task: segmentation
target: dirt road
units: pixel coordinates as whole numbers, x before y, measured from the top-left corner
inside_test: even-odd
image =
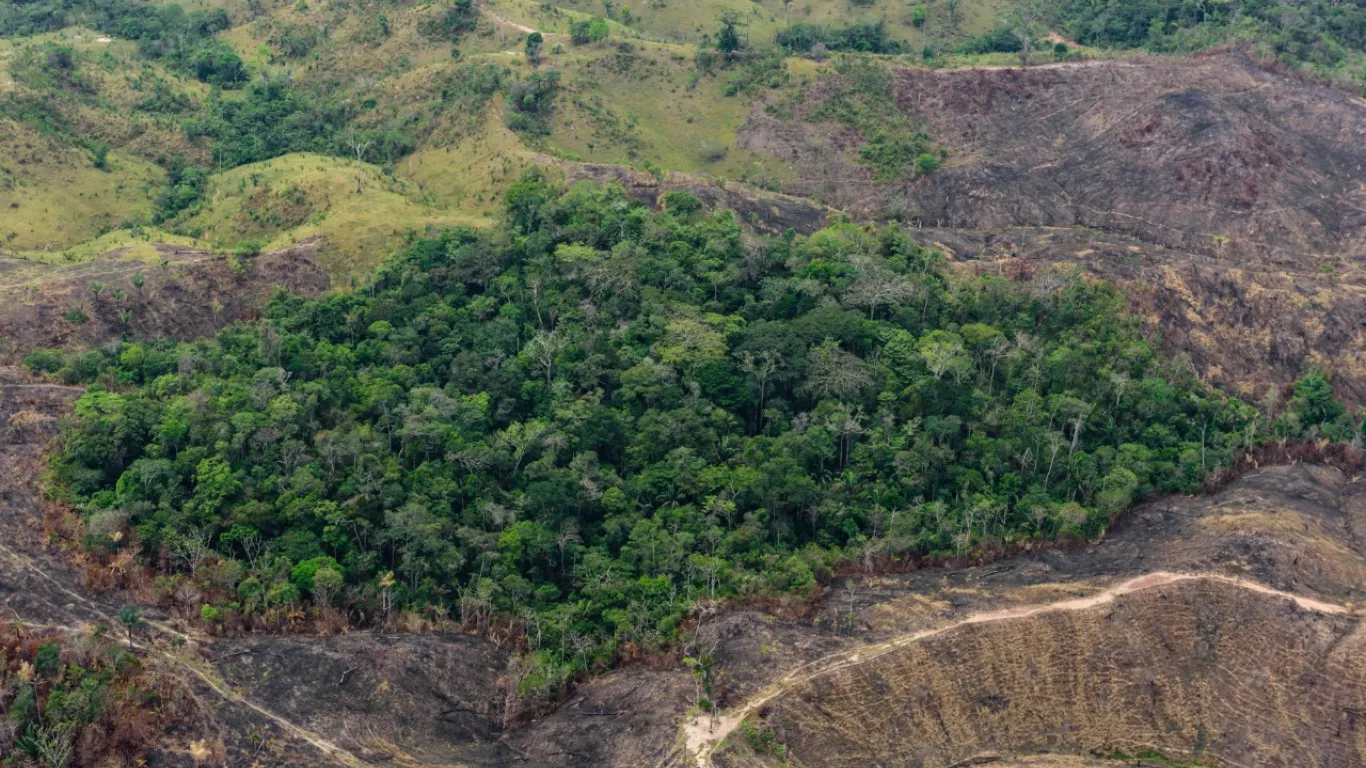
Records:
[[[796,668],[727,713],[715,716],[701,715],[685,723],[682,729],[686,750],[700,768],[711,768],[713,753],[740,724],[762,706],[795,686],[844,669],[861,665],[905,646],[970,625],[1006,621],[1036,616],[1043,613],[1087,610],[1112,602],[1125,595],[1182,582],[1202,580],[1221,583],[1291,601],[1304,610],[1327,614],[1346,614],[1354,611],[1344,606],[1278,590],[1244,579],[1213,573],[1178,573],[1158,571],[1131,579],[1096,594],[1081,598],[1031,606],[1021,606],[973,614],[949,624],[905,634],[880,643],[864,646],[825,657]]]

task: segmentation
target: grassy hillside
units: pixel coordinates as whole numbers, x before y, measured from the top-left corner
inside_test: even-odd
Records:
[[[361,276],[407,232],[453,223],[486,224],[501,202],[501,193],[533,159],[550,157],[748,181],[787,190],[799,175],[793,154],[738,147],[736,137],[759,99],[790,121],[791,106],[825,92],[834,68],[810,59],[813,39],[833,55],[842,50],[900,52],[875,58],[904,65],[1013,64],[1024,29],[1039,60],[1053,58],[1054,29],[1107,49],[1181,50],[1232,38],[1264,44],[1289,60],[1349,73],[1361,57],[1356,9],[1335,7],[1319,21],[1295,24],[1236,2],[1196,17],[1164,0],[1129,6],[1067,3],[1050,7],[1022,28],[1008,0],[792,0],[648,0],[642,4],[594,0],[491,0],[479,7],[463,2],[196,0],[173,7],[114,0],[93,8],[69,0],[43,0],[0,10],[0,114],[17,127],[0,136],[0,202],[18,204],[1,234],[16,251],[64,250],[81,259],[100,250],[82,243],[120,225],[158,228],[223,249],[321,237],[333,275]],[[889,134],[884,103],[867,100],[813,114],[844,152],[857,157],[861,141],[878,145],[865,159],[881,183],[907,180],[934,137],[916,137],[914,116]],[[720,53],[723,24],[731,24],[739,53]],[[363,161],[361,193],[352,190],[356,158]],[[1323,37],[1324,50],[1305,48],[1305,34]],[[544,40],[528,57],[528,38],[535,29]]]
[[[488,219],[463,208],[448,209],[420,201],[417,184],[384,174],[378,166],[309,153],[297,153],[215,174],[206,193],[207,204],[192,215],[176,221],[175,227],[217,248],[275,249],[306,238],[323,238],[324,266],[335,279],[374,269],[383,255],[394,249],[410,231],[421,232],[428,227],[488,224]]]
[[[596,0],[558,0],[552,4],[557,8],[588,14],[605,15],[636,33],[679,42],[698,43],[705,37],[715,35],[719,19],[725,14],[733,14],[740,19],[751,44],[762,45],[771,42],[778,31],[792,24],[805,23],[844,25],[852,21],[881,21],[912,50],[918,50],[929,42],[961,35],[981,34],[991,28],[997,12],[1006,5],[1005,0],[973,0],[956,3],[953,11],[945,0],[932,0],[925,2],[826,0],[795,0],[785,3],[780,0],[699,0],[693,3],[674,0],[648,0],[644,2],[600,2]],[[489,7],[532,26],[537,17],[535,10],[528,13],[527,8],[541,6],[522,0],[495,0]]]
[[[0,14],[0,29],[37,31],[0,44],[0,110],[42,135],[47,151],[39,161],[19,157],[29,137],[0,152],[6,168],[22,168],[12,183],[26,214],[10,247],[26,251],[64,249],[67,259],[82,259],[162,235],[212,248],[273,247],[312,237],[323,238],[328,269],[336,277],[358,277],[373,267],[407,232],[456,223],[486,225],[501,202],[502,191],[536,158],[553,157],[780,185],[794,174],[783,158],[736,147],[736,132],[746,121],[756,92],[771,87],[799,90],[818,77],[816,63],[802,58],[751,65],[698,62],[698,42],[709,50],[725,16],[735,17],[747,45],[760,51],[789,23],[836,24],[852,19],[879,20],[912,51],[930,36],[953,39],[988,29],[1000,0],[961,2],[952,14],[932,2],[922,22],[887,0],[852,6],[827,0],[785,6],[721,0],[699,4],[654,2],[640,6],[494,0],[481,10],[453,3],[313,3],[278,0],[193,0],[178,14],[118,0],[93,13],[66,0],[50,0],[39,5],[64,11],[45,22]],[[555,78],[537,115],[509,106],[510,95],[538,79]],[[576,26],[598,18],[609,37],[585,45],[571,34]],[[252,82],[222,80],[224,56],[237,60]],[[288,86],[271,99],[259,99],[253,89],[271,78]],[[525,55],[529,31],[545,33],[539,62]],[[133,236],[91,239],[122,224],[139,227]],[[97,170],[90,154],[107,145],[108,166]],[[103,24],[116,30],[53,26],[63,21]],[[357,144],[363,166],[360,194],[354,191]],[[192,174],[164,173],[179,155]]]
[[[124,223],[146,217],[164,177],[160,168],[144,159],[122,151],[111,151],[103,169],[95,167],[90,152],[46,135],[21,122],[0,117],[0,245],[10,250],[61,251]]]

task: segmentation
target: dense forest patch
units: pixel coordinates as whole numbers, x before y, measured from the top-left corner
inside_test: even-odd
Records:
[[[54,459],[55,488],[85,516],[90,549],[132,552],[203,587],[205,620],[228,627],[279,626],[304,603],[371,622],[401,607],[454,613],[475,626],[500,613],[520,616],[535,660],[523,689],[550,695],[578,671],[672,641],[696,600],[808,592],[839,560],[963,554],[978,547],[1094,536],[1134,500],[1154,492],[1191,492],[1265,428],[1254,409],[1211,389],[1154,352],[1109,286],[1052,274],[1027,283],[955,274],[894,228],[860,227],[838,218],[816,235],[748,243],[730,212],[704,212],[692,196],[671,192],[659,213],[631,201],[617,188],[583,184],[560,193],[534,173],[508,191],[505,227],[485,234],[459,228],[413,242],[360,291],[311,301],[282,295],[261,319],[198,342],[131,343],[76,355],[35,354],[29,365],[90,386],[63,432]],[[1348,436],[1353,425],[1321,377],[1310,376],[1279,423],[1286,432]]]

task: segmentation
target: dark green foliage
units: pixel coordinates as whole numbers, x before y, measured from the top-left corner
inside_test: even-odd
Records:
[[[185,132],[190,138],[207,137],[211,139],[215,163],[220,167],[231,167],[259,161],[296,151],[339,152],[334,139],[354,116],[354,109],[321,96],[294,90],[285,77],[279,77],[268,81],[253,84],[243,98],[212,98],[206,103],[208,115],[185,121]]]
[[[342,136],[335,136],[327,149],[331,154],[346,156],[352,153],[348,140],[354,138],[370,143],[365,155],[366,161],[384,164],[394,163],[413,151],[414,147],[413,139],[405,132],[394,130],[362,130]]]
[[[61,353],[55,350],[47,350],[36,350],[25,357],[25,365],[34,373],[54,373],[61,369],[63,364]]]
[[[544,45],[544,38],[542,34],[538,32],[532,32],[527,37],[525,43],[525,55],[529,63],[535,66],[540,62]]]
[[[77,23],[83,23],[110,34],[136,41],[141,54],[211,84],[227,87],[239,87],[250,78],[242,61],[228,45],[216,39],[215,35],[231,26],[230,18],[224,10],[186,12],[179,4],[164,5],[127,0],[32,0],[28,2],[0,4],[0,36],[29,35],[53,31]]]
[[[716,49],[728,55],[733,54],[743,46],[738,29],[738,18],[733,14],[725,14],[721,20],[721,28],[717,36]]]
[[[1317,368],[1312,368],[1293,388],[1286,412],[1277,428],[1283,436],[1305,439],[1325,438],[1337,441],[1350,441],[1357,432],[1357,420],[1348,413],[1342,403],[1335,398],[1333,388],[1324,373]]]
[[[431,38],[453,42],[458,41],[461,36],[473,29],[477,22],[478,14],[474,7],[473,0],[456,0],[437,15],[426,21],[421,27],[422,33]]]
[[[250,78],[243,62],[231,48],[222,43],[206,45],[196,52],[191,60],[192,73],[200,80],[210,84],[231,87],[240,86]]]
[[[94,167],[101,170],[108,170],[108,156],[110,149],[109,145],[105,142],[101,141],[94,141],[88,147]]]
[[[570,30],[571,42],[576,45],[583,45],[595,42],[599,42],[607,39],[610,33],[610,27],[606,20],[598,17],[577,21],[572,24]]]
[[[1366,52],[1366,3],[1361,0],[1306,0],[1291,3],[1274,0],[1232,0],[1228,2],[1190,2],[1186,0],[1065,0],[1055,7],[1056,21],[1069,35],[1084,44],[1130,48],[1143,47],[1159,51],[1188,51],[1227,41],[1252,42],[1290,63],[1310,65],[1322,71],[1333,71],[1347,63],[1350,54]]]
[[[894,229],[871,229],[840,221],[809,237],[785,237],[747,248],[731,213],[704,213],[691,197],[671,194],[662,213],[633,202],[618,188],[580,185],[563,194],[537,176],[507,191],[507,227],[491,234],[458,229],[414,241],[362,290],[312,301],[281,295],[258,323],[232,326],[206,341],[123,345],[66,360],[63,378],[120,384],[119,393],[94,382],[65,426],[53,459],[53,486],[92,519],[126,518],[126,534],[113,544],[188,570],[186,541],[207,541],[222,558],[242,561],[242,574],[224,587],[247,616],[284,611],[321,585],[360,616],[381,617],[389,606],[443,606],[471,625],[486,626],[496,611],[520,615],[533,653],[524,691],[552,696],[581,669],[611,662],[623,642],[645,648],[671,642],[695,599],[810,591],[838,559],[947,555],[1024,540],[1095,537],[1124,507],[1150,492],[1193,491],[1242,444],[1252,411],[1157,357],[1110,287],[1056,276],[1034,284],[940,273],[937,258]]]
[[[958,52],[966,54],[1009,53],[1017,53],[1023,48],[1020,40],[1008,27],[998,26],[991,31],[975,37],[970,38],[958,45]]]
[[[897,104],[891,73],[874,62],[856,57],[842,57],[836,66],[837,76],[830,81],[830,91],[823,103],[812,112],[811,119],[834,119],[859,131],[866,141],[859,154],[860,162],[871,169],[880,180],[889,181],[904,178],[912,173],[927,174],[937,169],[939,164],[931,139]]]
[[[560,75],[558,71],[551,70],[530,75],[514,83],[508,93],[505,120],[510,129],[531,137],[544,137],[550,134],[554,98],[557,92]]]
[[[775,37],[776,44],[790,52],[804,54],[818,43],[824,44],[827,50],[883,54],[899,54],[903,49],[901,43],[891,38],[883,21],[853,23],[845,26],[798,23],[778,32]]]
[[[176,154],[167,163],[167,185],[156,199],[154,217],[158,224],[173,218],[183,212],[195,210],[202,201],[208,184],[208,175],[206,170],[189,165],[181,155]]]
[[[34,670],[40,674],[55,674],[60,666],[61,654],[60,648],[56,643],[48,642],[38,646],[34,661]]]

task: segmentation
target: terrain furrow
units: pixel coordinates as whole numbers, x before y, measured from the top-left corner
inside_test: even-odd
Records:
[[[859,666],[911,644],[974,624],[983,624],[1031,617],[1046,613],[1085,610],[1113,602],[1126,595],[1177,583],[1200,580],[1221,583],[1262,594],[1289,600],[1302,609],[1330,615],[1348,614],[1356,612],[1345,606],[1275,589],[1246,579],[1211,573],[1180,573],[1156,571],[1126,581],[1091,596],[1033,606],[1023,606],[977,613],[945,625],[904,634],[883,642],[833,654],[798,667],[755,694],[728,713],[714,716],[702,714],[685,723],[682,729],[686,751],[700,768],[710,768],[712,754],[742,722],[765,704],[798,685],[841,670]]]
[[[129,645],[134,649],[161,659],[195,676],[223,699],[247,708],[266,718],[292,736],[311,745],[333,763],[348,766],[359,766],[365,763],[344,748],[281,716],[262,705],[232,690],[225,684],[187,658],[158,648],[146,642],[139,642],[130,638]],[[99,605],[61,583],[28,558],[5,545],[0,544],[0,553],[50,584],[61,593],[72,598],[73,602],[89,610],[110,626],[117,626],[118,622]],[[193,638],[159,621],[147,621],[144,625],[155,632],[188,640]],[[33,627],[53,627],[70,630],[70,626],[53,624],[23,622]],[[16,614],[16,619],[24,621],[23,617]]]

